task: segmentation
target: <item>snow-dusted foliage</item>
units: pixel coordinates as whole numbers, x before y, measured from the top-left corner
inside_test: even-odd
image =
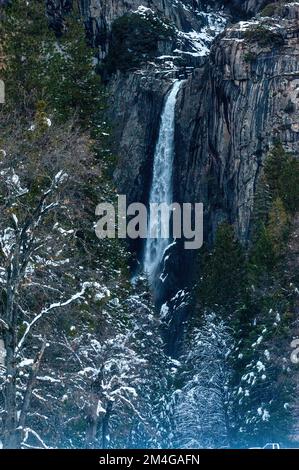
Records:
[[[163,389],[167,389],[167,376],[163,368],[163,347],[149,297],[145,300],[140,294],[145,288],[131,292],[126,271],[126,255],[123,247],[114,241],[100,242],[93,233],[93,199],[97,193],[108,196],[108,183],[98,176],[100,172],[90,148],[89,139],[77,131],[73,122],[60,127],[44,125],[44,116],[37,113],[34,123],[20,124],[14,115],[1,122],[8,136],[3,139],[0,166],[1,177],[0,266],[1,311],[0,337],[1,341],[1,391],[0,412],[1,440],[5,447],[96,447],[149,445],[160,442],[161,426],[158,418],[163,412]]]
[[[288,354],[289,350],[288,338],[284,338],[284,331],[286,326],[282,324],[282,320],[278,311],[269,310],[266,318],[254,319],[247,341],[241,340],[236,348],[236,356],[235,369],[238,373],[237,385],[234,391],[236,435],[241,446],[249,442],[253,445],[258,445],[260,439],[267,441],[280,442],[283,430],[292,427],[292,404],[295,397],[295,391],[293,377],[293,372]]]
[[[223,320],[217,318],[214,313],[206,313],[200,326],[193,331],[190,343],[188,347],[189,352],[182,358],[181,377],[185,384],[183,388],[175,392],[173,396],[173,410],[176,432],[175,439],[178,444],[185,448],[191,448],[222,447],[230,445],[231,409],[232,389],[231,385],[232,369],[230,362],[230,357],[233,347],[232,331]]]

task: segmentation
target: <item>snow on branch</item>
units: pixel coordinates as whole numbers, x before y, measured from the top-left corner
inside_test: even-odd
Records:
[[[30,323],[26,322],[27,324],[26,329],[16,349],[16,354],[18,354],[23,345],[24,342],[29,333],[32,328],[43,316],[47,314],[54,309],[64,307],[72,303],[83,296],[88,288],[94,284],[90,282],[85,282],[82,287],[82,289],[64,302],[58,302],[52,303],[49,307],[43,308],[39,314],[35,316],[35,317]]]

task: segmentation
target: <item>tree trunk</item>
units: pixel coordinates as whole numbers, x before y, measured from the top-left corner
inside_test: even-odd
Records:
[[[110,417],[112,410],[112,403],[110,400],[107,405],[106,413],[103,418],[102,425],[102,448],[104,449],[108,448],[109,441],[108,436],[109,438],[109,423]]]
[[[95,441],[97,432],[98,418],[96,414],[93,409],[87,418],[87,422],[86,441],[86,448],[91,449],[89,448],[94,448],[95,444]]]
[[[15,332],[10,330],[4,332],[4,340],[6,351],[6,382],[4,390],[5,402],[5,412],[6,412],[4,420],[4,432],[3,447],[9,449],[15,449],[19,447],[20,443],[17,434],[17,414],[16,391],[16,368],[14,350],[15,352]]]
[[[21,410],[18,425],[19,430],[21,434],[23,429],[24,428],[28,412],[30,408],[31,399],[32,395],[32,391],[35,384],[37,375],[40,368],[40,366],[46,347],[46,342],[44,342],[39,353],[37,355],[35,359],[29,376],[26,390]]]

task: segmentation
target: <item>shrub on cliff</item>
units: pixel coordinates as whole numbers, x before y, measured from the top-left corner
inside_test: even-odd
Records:
[[[173,29],[150,13],[144,16],[134,13],[130,14],[126,14],[115,20],[112,26],[110,49],[105,62],[105,66],[109,74],[118,70],[125,71],[139,66],[142,61],[154,57],[158,50],[158,42],[166,40],[173,35]]]
[[[245,39],[250,43],[255,43],[259,45],[257,46],[264,47],[279,47],[284,44],[284,40],[281,34],[271,30],[262,25],[252,25],[245,33]]]

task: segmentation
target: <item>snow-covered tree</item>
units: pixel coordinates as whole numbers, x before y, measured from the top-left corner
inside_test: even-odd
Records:
[[[168,359],[164,354],[159,329],[159,322],[154,315],[150,297],[144,284],[133,290],[128,282],[127,253],[117,240],[97,240],[94,230],[94,217],[92,209],[96,207],[96,198],[113,197],[107,181],[102,177],[88,137],[77,131],[73,121],[57,129],[40,104],[34,121],[21,125],[15,117],[2,124],[8,135],[1,143],[0,231],[1,261],[0,267],[1,309],[0,321],[1,355],[1,396],[0,407],[1,439],[5,447],[104,447],[160,445],[166,433],[162,430],[161,421],[166,405]]]
[[[234,393],[235,427],[234,440],[236,446],[255,446],[264,445],[268,442],[283,442],[288,439],[288,434],[292,426],[292,405],[295,394],[295,385],[293,377],[294,370],[289,357],[289,330],[287,326],[289,319],[284,315],[282,304],[279,309],[268,309],[266,317],[260,314],[253,320],[249,333],[239,341],[235,351],[236,357],[234,364],[236,380]]]
[[[206,313],[199,327],[192,332],[191,340],[188,348],[190,352],[182,359],[182,369],[181,376],[184,386],[175,392],[173,398],[173,409],[177,444],[185,448],[224,447],[230,445],[231,419],[231,407],[232,389],[231,385],[232,371],[230,363],[230,355],[233,349],[232,331],[226,324],[213,313]]]
[[[1,413],[3,439],[5,447],[17,447],[24,438],[27,418],[34,388],[44,356],[49,356],[48,348],[58,340],[54,332],[63,326],[64,318],[81,311],[88,295],[102,296],[107,290],[109,279],[108,269],[103,270],[99,259],[90,259],[93,253],[83,254],[90,246],[88,239],[93,231],[92,221],[87,214],[91,207],[91,202],[86,193],[86,184],[98,180],[88,137],[77,131],[72,122],[57,129],[39,107],[34,122],[22,122],[21,116],[11,116],[1,122],[4,130],[0,166],[1,175],[0,198],[0,238],[1,338],[4,344],[5,366],[1,386],[4,406]],[[101,283],[103,272],[107,277],[106,284]],[[96,258],[98,254],[96,248],[93,254]]]

